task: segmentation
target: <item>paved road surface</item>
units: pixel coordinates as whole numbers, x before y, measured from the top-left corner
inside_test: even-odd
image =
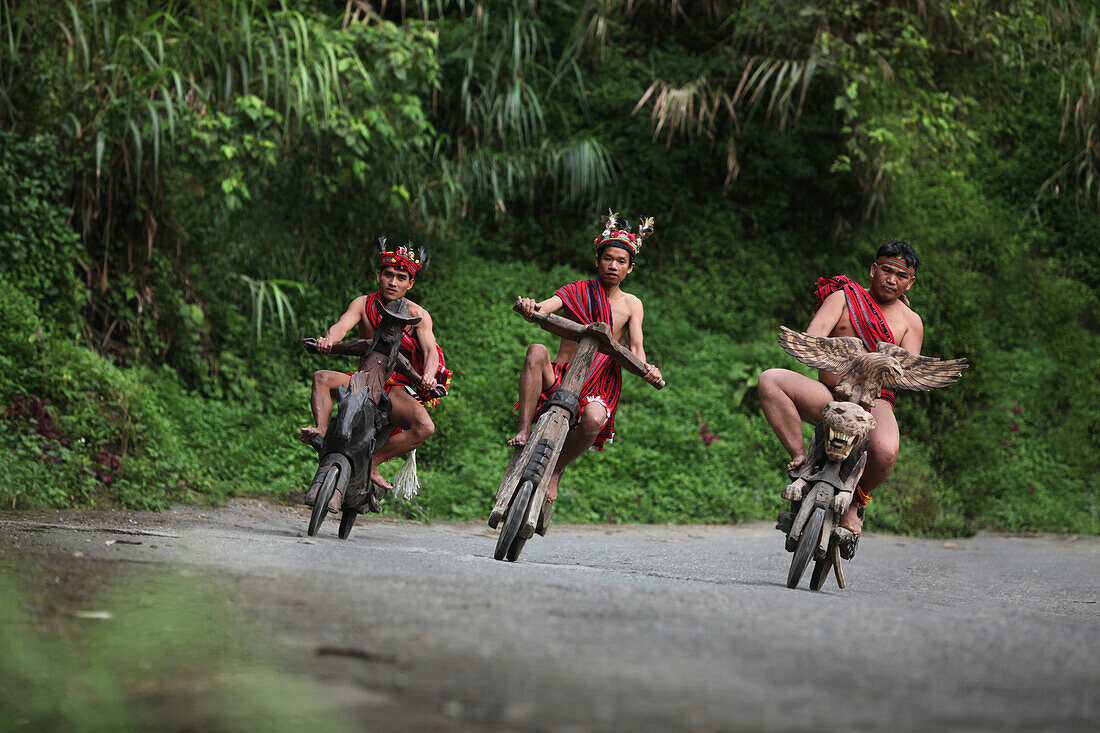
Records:
[[[0,515],[0,553],[7,561],[22,554],[93,565],[107,559],[160,564],[173,573],[182,566],[228,580],[240,600],[277,631],[288,656],[314,677],[331,683],[342,704],[373,728],[437,730],[1098,730],[1100,718],[1100,538],[995,536],[947,541],[868,535],[847,572],[849,589],[789,590],[784,584],[790,558],[771,526],[554,526],[547,538],[534,538],[516,565],[491,560],[496,535],[482,523],[419,523],[363,517],[347,542],[337,540],[332,520],[317,538],[305,537],[306,510],[248,500],[217,510],[180,508],[164,514],[84,513]],[[348,649],[350,656],[316,655],[317,648]]]

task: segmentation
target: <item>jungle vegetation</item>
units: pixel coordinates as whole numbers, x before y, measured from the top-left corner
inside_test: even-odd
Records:
[[[590,522],[725,522],[773,518],[785,456],[760,413],[754,382],[763,368],[796,365],[775,343],[779,324],[803,328],[811,316],[814,279],[843,272],[864,281],[874,251],[885,238],[911,241],[923,260],[911,298],[926,327],[924,354],[969,358],[971,369],[950,389],[899,398],[902,457],[868,513],[871,529],[949,536],[986,528],[1100,533],[1095,475],[1100,467],[1100,408],[1097,283],[1100,279],[1100,32],[1096,3],[1077,0],[671,0],[349,0],[346,4],[277,0],[0,0],[0,439],[3,509],[96,505],[150,509],[256,493],[297,500],[312,473],[313,455],[294,436],[309,421],[308,378],[323,363],[299,350],[297,339],[322,334],[355,295],[372,290],[377,236],[429,245],[433,258],[409,295],[431,311],[454,378],[451,394],[432,412],[438,430],[418,454],[423,493],[387,511],[418,518],[486,517],[506,456],[517,372],[527,343],[550,340],[509,310],[519,293],[540,297],[590,272],[598,215],[609,208],[657,223],[625,287],[646,302],[646,351],[670,383],[661,393],[627,379],[613,443],[566,473],[557,517]]]

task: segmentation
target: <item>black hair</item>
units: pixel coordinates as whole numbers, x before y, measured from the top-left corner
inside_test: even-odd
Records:
[[[881,245],[876,254],[876,260],[882,257],[894,257],[902,260],[916,272],[920,265],[920,261],[913,247],[908,243],[904,241],[894,240],[888,240]]]

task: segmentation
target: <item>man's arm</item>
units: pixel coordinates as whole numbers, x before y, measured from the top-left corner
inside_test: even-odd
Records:
[[[627,325],[628,346],[631,352],[641,360],[646,366],[646,374],[642,377],[648,382],[656,384],[662,379],[660,371],[657,367],[647,363],[643,343],[643,336],[642,323],[644,315],[644,308],[640,299],[634,298],[630,305],[630,314]]]
[[[347,333],[359,323],[363,317],[367,296],[360,296],[353,300],[346,311],[328,331],[326,335],[317,340],[317,349],[318,353],[326,354],[330,353],[333,346],[341,342]]]
[[[843,291],[837,291],[826,297],[816,314],[806,329],[806,333],[813,336],[829,337],[842,317],[846,306],[846,299]],[[831,389],[838,381],[837,375],[820,369],[818,375],[821,382]]]
[[[905,334],[898,345],[910,352],[914,354],[919,354],[922,347],[923,339],[923,322],[919,316],[914,311],[911,315],[911,323]]]
[[[830,335],[839,322],[846,305],[846,299],[843,291],[837,291],[826,297],[823,303],[805,331],[808,335],[826,337]]]
[[[423,359],[423,371],[421,384],[422,390],[430,390],[437,385],[436,376],[439,370],[439,357],[433,329],[433,323],[429,313],[424,308],[419,308],[421,320],[415,327],[417,337]]]
[[[644,308],[641,301],[635,298],[630,304],[629,315],[627,323],[627,337],[629,350],[645,363],[646,359],[643,343],[643,336],[642,323],[644,315]]]
[[[517,297],[516,305],[520,310],[523,316],[529,320],[531,315],[536,312],[543,313],[555,313],[562,308],[564,304],[559,296],[555,295],[543,301],[537,302],[532,298]]]

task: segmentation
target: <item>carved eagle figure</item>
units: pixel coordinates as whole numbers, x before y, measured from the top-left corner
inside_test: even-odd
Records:
[[[829,371],[838,375],[839,379],[834,391],[840,398],[857,403],[869,410],[882,389],[905,389],[917,391],[928,391],[954,383],[968,366],[966,358],[946,360],[914,354],[892,343],[878,342],[875,352],[864,352],[862,340],[854,337],[820,337],[798,332],[782,326],[779,343],[786,352],[808,366]]]

